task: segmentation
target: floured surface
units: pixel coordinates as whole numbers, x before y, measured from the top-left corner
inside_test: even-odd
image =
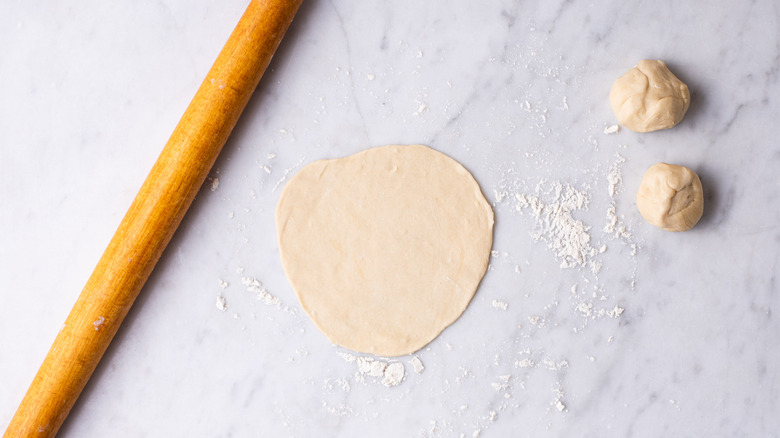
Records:
[[[277,207],[276,219],[281,257],[285,271],[304,309],[320,329],[335,343],[356,351],[387,356],[396,356],[411,353],[423,347],[460,316],[470,301],[486,269],[492,242],[493,213],[472,175],[456,161],[428,147],[415,146],[386,146],[369,149],[346,158],[317,161],[306,166],[286,184]]]
[[[562,437],[633,436],[648,430],[671,436],[772,436],[780,427],[776,401],[780,383],[771,372],[780,366],[778,296],[780,187],[775,183],[780,164],[771,140],[780,136],[775,95],[780,95],[779,60],[767,37],[780,28],[770,0],[739,9],[719,0],[702,9],[664,0],[647,9],[622,2],[488,2],[411,2],[400,8],[389,2],[305,2],[202,189],[60,433],[61,438],[100,436],[111,429],[113,438],[153,436],[273,437]],[[0,13],[3,142],[0,223],[4,231],[0,254],[6,293],[0,311],[0,431],[8,421],[130,202],[247,2],[202,2],[100,2],[19,2]],[[333,346],[304,313],[280,263],[274,222],[275,207],[286,184],[307,164],[319,159],[348,156],[370,145],[422,142],[458,160],[474,175],[495,211],[494,245],[487,272],[462,317],[413,356],[382,358]],[[618,125],[606,98],[612,82],[640,57],[663,57],[695,93],[684,121],[670,130],[641,135]],[[643,172],[657,161],[697,164],[707,197],[702,221],[684,235],[663,232],[643,221],[634,202]],[[221,294],[227,310],[215,306]]]

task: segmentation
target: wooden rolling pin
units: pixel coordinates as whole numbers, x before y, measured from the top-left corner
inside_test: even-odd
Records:
[[[252,0],[181,119],[137,195],[66,320],[3,437],[12,438],[35,436],[50,437],[56,434],[100,360],[205,179],[303,0]]]

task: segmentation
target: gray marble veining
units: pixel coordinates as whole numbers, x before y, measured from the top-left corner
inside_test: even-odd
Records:
[[[779,296],[780,174],[780,9],[775,1],[653,2],[358,2],[307,0],[200,194],[61,432],[63,436],[413,436],[426,437],[583,436],[778,436]],[[7,4],[0,6],[0,269],[4,282],[0,312],[0,427],[8,422],[70,308],[154,160],[247,2],[199,2],[86,2],[59,5]],[[390,143],[425,143],[459,160],[474,174],[496,211],[495,250],[488,272],[465,315],[416,356],[426,368],[417,374],[408,357],[375,359],[404,364],[406,377],[393,388],[359,369],[354,353],[330,345],[301,310],[278,261],[273,213],[282,185],[305,163]],[[604,131],[616,123],[607,98],[612,81],[642,58],[663,59],[692,90],[691,108],[681,124],[670,130],[646,134]],[[700,225],[683,234],[661,232],[641,220],[633,200],[644,170],[659,160],[688,166],[699,172],[705,189],[705,213]],[[555,233],[543,223],[550,211],[586,227],[593,253],[563,269]],[[539,214],[523,203],[531,198],[548,207]],[[214,306],[217,295],[226,299],[225,312]],[[578,204],[565,193],[582,194]]]

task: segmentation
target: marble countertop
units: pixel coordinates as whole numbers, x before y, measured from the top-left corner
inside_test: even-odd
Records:
[[[204,437],[327,436],[503,437],[508,436],[779,436],[780,286],[776,278],[780,243],[780,76],[780,11],[776,2],[621,2],[360,2],[308,0],[302,8],[212,172],[61,431],[63,437],[200,436]],[[71,307],[153,163],[248,2],[235,1],[88,2],[4,2],[0,7],[0,291],[0,429],[7,425]],[[457,159],[473,173],[496,212],[495,242],[489,270],[466,312],[436,340],[414,355],[397,358],[366,357],[331,345],[302,311],[279,262],[273,215],[282,186],[299,169],[312,160],[345,156],[373,145],[425,143]],[[607,129],[617,123],[607,100],[612,81],[642,59],[663,59],[692,90],[691,108],[680,126],[648,135]],[[688,166],[700,173],[706,194],[703,221],[687,233],[665,233],[645,223],[636,209],[635,194],[644,171],[659,160]],[[582,260],[566,259],[560,233],[548,226],[553,214],[586,228]],[[365,360],[404,364],[405,378],[394,387],[359,366]],[[535,213],[522,201],[535,198],[543,208]],[[214,305],[223,296],[226,311]]]

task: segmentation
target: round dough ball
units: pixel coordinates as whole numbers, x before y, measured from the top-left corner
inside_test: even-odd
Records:
[[[662,163],[657,163],[649,168],[644,175],[637,194],[637,206],[644,219],[650,223],[666,231],[686,231],[693,227],[701,218],[703,211],[703,194],[701,182],[697,174],[687,167]]]
[[[462,314],[473,296],[486,270],[492,244],[493,212],[472,175],[455,160],[425,145],[375,147],[345,158],[316,161],[304,167],[285,186],[277,207],[276,222],[282,264],[304,310],[333,343],[360,352],[386,356],[397,356],[413,353],[426,345]]]
[[[669,70],[664,62],[659,60],[642,60],[625,74],[616,80],[611,89],[609,99],[613,110],[620,124],[636,132],[649,132],[673,127],[682,120],[690,104],[690,95],[687,85],[682,82]]]

